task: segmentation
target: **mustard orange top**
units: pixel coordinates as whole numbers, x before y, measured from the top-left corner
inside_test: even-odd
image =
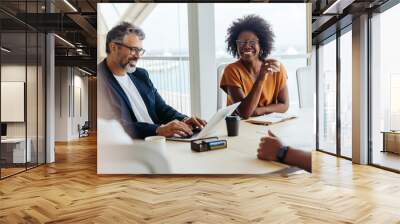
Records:
[[[220,83],[220,87],[227,93],[227,86],[239,87],[247,97],[248,93],[249,94],[254,84],[253,80],[251,78],[249,73],[241,62],[240,60],[226,66],[224,70],[223,76]],[[264,82],[264,86],[258,103],[258,107],[262,107],[266,106],[270,104],[277,103],[277,97],[280,91],[284,88],[286,84],[287,74],[286,70],[282,63],[280,63],[280,72],[276,72],[272,75],[268,74],[268,75]],[[227,105],[233,104],[233,101],[228,94]]]

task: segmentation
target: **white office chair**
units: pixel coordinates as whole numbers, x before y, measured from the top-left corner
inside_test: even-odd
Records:
[[[220,87],[220,83],[224,72],[225,66],[228,64],[226,63],[222,63],[224,64],[220,64],[217,68],[217,74],[218,78],[217,87],[217,110],[218,110],[226,106],[227,102],[227,95]]]
[[[313,107],[314,100],[313,99],[315,91],[315,77],[312,73],[312,70],[310,66],[306,66],[308,67],[302,67],[297,69],[296,71],[296,75],[298,90],[299,104],[299,108],[308,108]]]

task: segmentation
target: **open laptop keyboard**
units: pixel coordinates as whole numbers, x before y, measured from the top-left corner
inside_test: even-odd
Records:
[[[200,128],[196,128],[198,127],[192,129],[193,134],[192,135],[182,136],[176,137],[178,138],[187,139],[191,138],[199,133],[202,129]]]

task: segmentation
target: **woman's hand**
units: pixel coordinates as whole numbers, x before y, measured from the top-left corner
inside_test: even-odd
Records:
[[[280,72],[280,62],[274,59],[266,59],[261,66],[259,74],[259,77],[261,80],[265,80],[269,72],[271,74],[275,72]]]

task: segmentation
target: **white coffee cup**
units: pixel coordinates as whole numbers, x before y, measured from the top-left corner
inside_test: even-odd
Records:
[[[163,136],[150,136],[148,137],[147,138],[146,136],[145,141],[149,142],[153,142],[164,143],[166,142],[166,138]]]
[[[166,154],[166,138],[162,136],[150,136],[142,140],[138,140],[134,142],[133,147],[129,146],[130,151],[123,160],[129,162],[125,162],[131,167],[135,165],[138,168],[133,168],[132,173],[148,173],[167,174],[171,172],[171,169]]]
[[[149,136],[144,139],[148,146],[152,147],[150,148],[161,150],[162,152],[165,151],[166,145],[166,138],[163,136]]]

